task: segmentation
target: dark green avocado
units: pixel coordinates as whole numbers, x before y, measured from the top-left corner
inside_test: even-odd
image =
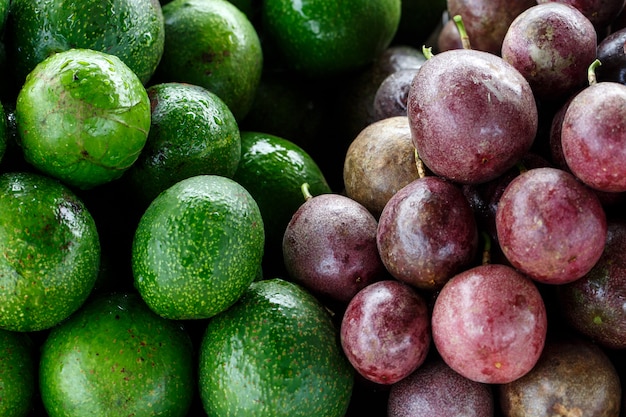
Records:
[[[354,379],[353,369],[346,359],[338,342],[336,329],[327,310],[308,292],[298,285],[279,278],[253,282],[237,303],[224,312],[216,316],[209,322],[200,347],[199,378],[200,395],[206,413],[213,417],[242,416],[267,417],[341,417],[345,415],[351,397]]]

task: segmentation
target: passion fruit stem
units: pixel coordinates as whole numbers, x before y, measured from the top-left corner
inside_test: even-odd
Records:
[[[424,56],[426,59],[427,60],[431,59],[433,56],[432,47],[426,47],[424,44],[422,47],[422,52]]]
[[[424,166],[423,162],[419,156],[418,152],[416,148],[414,148],[415,161],[419,179],[420,178],[424,178],[426,175]]]
[[[490,264],[491,260],[491,238],[488,233],[484,232],[486,231],[481,231],[481,235],[483,239],[484,243],[482,257],[482,265],[486,265]]]
[[[307,201],[314,197],[313,196],[310,191],[309,187],[310,187],[308,183],[307,184],[306,182],[301,185],[301,190],[305,200],[306,201]]]
[[[455,23],[461,39],[463,49],[472,49],[471,46],[470,40],[463,22],[461,15],[454,15],[453,19]]]
[[[600,60],[599,59],[595,59],[590,65],[587,72],[588,82],[590,86],[593,85],[597,83],[596,70],[600,65],[602,65]]]

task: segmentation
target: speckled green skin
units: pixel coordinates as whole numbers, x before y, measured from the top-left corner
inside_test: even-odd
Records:
[[[283,57],[287,66],[295,70],[314,77],[331,76],[357,69],[371,62],[391,43],[399,25],[401,13],[401,0],[356,0],[348,2],[342,2],[335,0],[264,0],[261,12],[262,27],[270,42],[268,48],[275,48],[279,56]]]
[[[0,30],[4,30],[5,24],[8,17],[9,11],[10,1],[12,0],[0,0]]]
[[[82,305],[90,293],[95,283],[100,263],[100,243],[94,220],[82,202],[68,188],[57,181],[34,173],[5,173],[0,176],[0,328],[17,331],[36,331],[50,328],[65,319]]]
[[[131,184],[144,201],[151,202],[158,194],[178,181],[195,175],[210,174],[232,177],[240,160],[241,148],[240,132],[236,119],[228,107],[218,96],[202,87],[183,83],[164,83],[150,86],[147,90],[151,102],[152,114],[150,130],[146,144],[138,159],[128,172]]]
[[[37,370],[34,353],[33,344],[28,334],[4,330],[0,330],[0,415],[4,417],[23,417],[27,416],[32,407],[32,402],[36,387],[35,379]]]
[[[228,106],[238,120],[242,120],[250,109],[260,80],[263,67],[263,56],[260,40],[254,27],[246,15],[231,3],[225,0],[174,0],[162,7],[167,35],[162,59],[157,70],[157,77],[162,82],[179,81],[202,86],[218,95]]]
[[[248,416],[261,417],[340,417],[345,415],[351,396],[353,384],[353,370],[347,362],[337,341],[337,333],[327,311],[314,297],[297,285],[278,278],[254,282],[235,305],[209,322],[200,347],[199,372],[200,394],[205,411],[212,417]]]
[[[88,416],[111,417],[131,416],[140,417],[154,416],[169,417],[184,417],[189,409],[195,388],[193,350],[190,337],[177,323],[163,319],[153,313],[136,293],[108,295],[93,299],[67,321],[52,330],[42,346],[39,373],[41,398],[49,417],[84,417]]]
[[[258,206],[249,193],[240,185],[229,178],[213,175],[199,175],[182,180],[161,193],[150,205],[141,218],[134,237],[132,249],[132,264],[135,286],[150,308],[158,314],[168,319],[199,319],[210,318],[232,305],[241,295],[258,274],[263,252],[264,238],[263,222]]]
[[[133,70],[144,84],[148,82],[155,70],[163,53],[165,32],[162,10],[158,0],[108,0],[13,0],[6,26],[7,52],[14,69],[17,82],[21,84],[28,73],[40,62],[52,54],[74,48],[94,49],[117,56]]]
[[[289,140],[270,134],[258,132],[241,131],[242,150],[240,162],[233,179],[245,187],[257,201],[264,221],[267,244],[275,247],[282,248],[282,240],[285,229],[292,216],[305,200],[301,190],[301,185],[305,182],[309,184],[309,190],[312,195],[316,195],[332,192],[319,167],[310,155],[299,146]]]
[[[73,49],[58,53],[41,62],[28,76],[17,97],[15,114],[17,126],[25,159],[36,168],[73,186],[86,189],[117,179],[135,162],[146,142],[151,122],[150,102],[145,88],[133,72],[117,56],[86,49]]]
[[[5,154],[8,142],[9,136],[9,131],[8,120],[7,115],[2,104],[0,104],[0,160],[1,162]]]

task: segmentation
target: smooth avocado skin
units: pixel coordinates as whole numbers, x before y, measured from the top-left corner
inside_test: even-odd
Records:
[[[33,341],[27,333],[16,332],[0,329],[0,415],[4,417],[26,417],[31,410],[36,387],[37,364],[35,362],[35,351]]]
[[[199,384],[201,400],[206,413],[213,417],[240,416],[271,417],[343,417],[347,411],[354,382],[354,373],[337,342],[337,331],[328,313],[315,297],[298,285],[280,278],[273,278],[252,283],[237,303],[209,321],[201,342],[199,364]]]
[[[28,76],[17,97],[15,113],[20,142],[26,161],[43,172],[77,188],[88,189],[119,178],[135,162],[146,143],[151,121],[150,103],[146,90],[134,73],[116,56],[89,49],[71,49],[53,55],[38,64]]]
[[[39,387],[44,407],[50,417],[74,417],[97,416],[105,417],[136,416],[184,417],[190,407],[196,386],[195,380],[193,346],[189,336],[178,323],[161,318],[150,310],[135,292],[106,294],[92,299],[80,310],[68,320],[51,330],[42,345],[39,372]]]
[[[263,253],[264,241],[263,221],[257,203],[243,187],[231,179],[215,175],[198,175],[180,181],[164,191],[151,203],[140,219],[132,244],[132,268],[135,286],[150,308],[158,314],[168,319],[185,320],[210,318],[231,306],[241,295],[258,274]]]
[[[97,279],[100,263],[100,245],[98,232],[94,220],[81,200],[67,187],[54,179],[35,173],[5,173],[0,176],[0,254],[0,311],[0,328],[15,331],[32,332],[51,328],[67,318],[81,306],[89,295]]]
[[[241,146],[239,127],[234,116],[226,104],[215,94],[200,86],[183,83],[171,82],[151,85],[147,90],[151,105],[151,125],[146,144],[137,160],[129,170],[128,177],[133,187],[143,200],[149,203],[161,192],[181,180],[195,175],[210,174],[232,177],[240,160]]]
[[[401,15],[401,0],[359,0],[348,2],[339,2],[335,0],[265,0],[261,10],[262,31],[267,39],[267,49],[274,49],[288,67],[311,77],[322,77],[333,76],[355,70],[369,64],[385,49],[390,45],[398,28]]]
[[[40,62],[52,54],[74,48],[92,49],[116,55],[136,73],[142,83],[147,84],[156,69],[163,53],[165,32],[161,5],[158,0],[111,0],[107,1],[95,0],[12,0],[9,14],[6,25],[6,32],[9,61],[14,67],[16,82],[21,84],[29,72]]]
[[[218,95],[227,105],[239,122],[246,116],[252,104],[263,70],[263,53],[260,39],[255,28],[246,15],[234,5],[226,0],[174,0],[163,6],[166,32],[165,45],[162,59],[155,75],[159,82],[184,82],[201,86]]]

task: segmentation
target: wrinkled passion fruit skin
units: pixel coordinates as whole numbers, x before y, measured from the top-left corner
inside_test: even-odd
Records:
[[[496,178],[514,165],[532,146],[538,127],[538,111],[532,91],[527,81],[516,69],[496,55],[476,50],[460,49],[438,53],[424,63],[413,80],[408,94],[407,109],[414,144],[423,163],[436,174],[460,183],[480,183]]]
[[[531,371],[517,380],[498,387],[501,406],[504,416],[511,417],[535,416],[542,417],[563,416],[616,417],[620,416],[621,390],[620,381],[613,363],[600,347],[583,339],[554,340],[546,344],[540,359]]]

